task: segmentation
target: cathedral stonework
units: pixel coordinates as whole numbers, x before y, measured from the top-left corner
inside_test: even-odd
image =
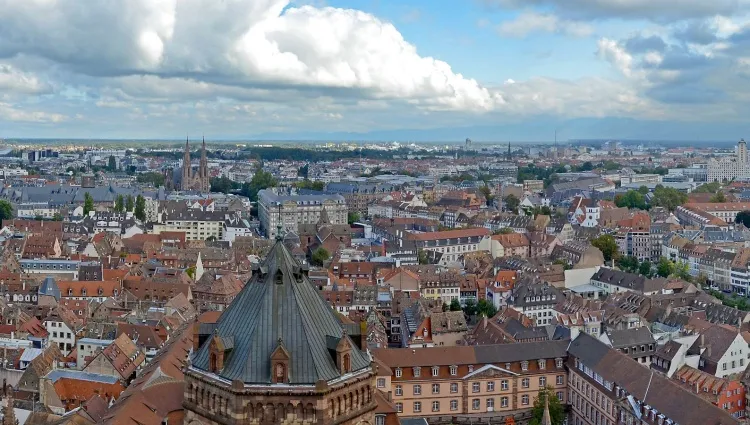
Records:
[[[255,266],[253,276],[212,329],[200,328],[202,345],[192,354],[185,375],[184,404],[187,424],[310,425],[315,424],[374,425],[376,367],[362,347],[365,342],[355,329],[342,323],[309,281],[306,267],[296,261],[278,236],[276,243],[262,264]]]
[[[185,151],[183,157],[182,172],[180,184],[180,189],[184,191],[191,190],[207,193],[210,191],[210,180],[207,161],[205,139],[203,139],[201,152],[201,156],[198,169],[194,171],[191,166],[191,162],[189,146],[189,141],[186,140]]]

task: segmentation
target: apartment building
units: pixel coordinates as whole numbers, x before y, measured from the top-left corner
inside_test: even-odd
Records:
[[[423,348],[411,349],[374,349],[372,355],[385,371],[378,376],[376,385],[381,390],[390,394],[399,414],[404,417],[453,416],[487,414],[501,415],[506,412],[509,416],[519,410],[530,409],[541,388],[552,387],[562,403],[566,403],[567,384],[565,367],[567,341],[544,341],[510,344]]]
[[[443,265],[460,260],[463,255],[467,253],[476,252],[480,250],[479,246],[482,239],[490,234],[489,230],[485,228],[471,228],[465,229],[433,232],[415,233],[404,233],[402,238],[414,242],[418,249],[433,251],[440,254],[439,264]]]
[[[561,291],[545,282],[529,283],[517,284],[513,290],[511,296],[508,300],[508,305],[535,320],[536,326],[551,324],[552,320],[556,315],[554,309],[558,302],[564,298]]]
[[[298,232],[299,224],[315,224],[321,221],[321,217],[330,224],[347,224],[348,211],[345,199],[342,195],[337,194],[307,195],[300,195],[294,194],[280,195],[270,189],[265,189],[258,192],[258,202],[260,226],[270,240],[276,237],[277,226],[281,223],[283,232]]]
[[[731,413],[716,406],[657,372],[639,365],[624,354],[610,348],[591,336],[581,332],[568,346],[568,369],[570,416],[569,424],[574,425],[725,425],[738,423]]]
[[[164,232],[184,232],[187,240],[205,240],[210,238],[216,240],[222,240],[224,235],[225,217],[225,212],[215,212],[192,209],[187,210],[170,210],[162,212],[162,218],[159,223],[154,224],[152,233],[157,234]]]

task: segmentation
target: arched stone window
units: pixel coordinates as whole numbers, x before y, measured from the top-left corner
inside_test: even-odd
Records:
[[[350,354],[346,353],[343,357],[343,369],[345,373],[347,373],[351,372],[351,361]]]
[[[286,371],[286,367],[283,363],[279,362],[274,367],[274,383],[285,383],[287,374]]]

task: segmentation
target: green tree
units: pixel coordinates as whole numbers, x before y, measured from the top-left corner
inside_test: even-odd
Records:
[[[656,270],[657,275],[664,278],[668,277],[674,273],[675,268],[674,263],[665,257],[661,257],[657,265]]]
[[[449,308],[450,311],[461,311],[461,306],[459,300],[454,298],[451,302]]]
[[[63,219],[62,215],[58,212],[54,213],[52,220],[55,221],[62,221]]]
[[[562,258],[560,258],[558,259],[553,261],[553,264],[562,265],[564,268],[564,270],[568,270],[572,269],[572,267],[568,262],[568,261]]]
[[[493,234],[497,235],[502,234],[509,234],[514,233],[513,229],[512,229],[508,227],[504,227],[493,232]]]
[[[692,276],[689,271],[689,264],[686,262],[678,261],[675,265],[673,275],[674,276],[680,279],[688,281],[692,281]]]
[[[94,204],[93,199],[89,192],[85,192],[84,197],[83,215],[88,215],[90,211],[94,211]]]
[[[630,190],[624,194],[625,195],[620,194],[615,197],[615,203],[618,207],[622,207],[642,209],[647,209],[644,195],[638,191]]]
[[[709,202],[714,203],[722,203],[726,202],[726,198],[723,192],[719,191],[720,192],[716,192],[710,199]]]
[[[487,206],[492,205],[492,201],[494,200],[494,196],[492,194],[491,190],[485,181],[485,184],[478,189],[478,190],[482,195],[485,198]]]
[[[257,195],[259,191],[265,189],[276,186],[278,183],[271,173],[260,169],[258,169],[249,183],[242,184],[241,194],[247,197],[252,201],[257,201]]]
[[[195,266],[193,266],[186,269],[185,268],[185,273],[192,279],[194,279],[196,268],[195,270]]]
[[[133,211],[134,207],[134,200],[132,196],[133,195],[127,195],[125,205],[125,211],[129,212]]]
[[[552,425],[562,425],[565,420],[565,413],[564,408],[552,387],[548,386],[539,391],[538,395],[534,402],[534,406],[532,410],[532,418],[529,423],[531,425],[541,425],[546,407],[549,411],[550,417]],[[548,405],[544,402],[548,399]]]
[[[124,198],[122,194],[118,194],[116,198],[114,209],[114,211],[120,213],[124,211]]]
[[[146,205],[145,199],[142,195],[138,195],[135,202],[135,210],[134,215],[138,220],[145,221],[146,217],[146,211],[145,213]]]
[[[107,167],[109,171],[116,171],[117,169],[117,165],[115,157],[112,155],[111,155],[108,160],[108,167]]]
[[[294,186],[299,189],[306,189],[318,191],[323,191],[325,188],[325,183],[321,181],[311,181],[306,179],[295,183]]]
[[[308,179],[309,173],[309,166],[310,165],[306,164],[305,165],[299,168],[298,171],[298,176],[305,178],[303,179]]]
[[[616,262],[619,268],[624,271],[632,273],[636,273],[639,268],[639,262],[637,258],[632,256],[621,256]]]
[[[717,182],[710,182],[712,183],[707,183],[700,186],[693,191],[695,193],[717,193],[721,188],[721,183]]]
[[[361,218],[359,213],[357,212],[349,212],[347,218],[348,218],[348,222],[350,225],[360,221]]]
[[[552,211],[550,207],[546,206],[542,206],[540,212],[543,215],[551,216],[552,215]]]
[[[210,192],[223,193],[227,194],[231,191],[239,188],[240,185],[232,180],[225,176],[215,177],[210,179]]]
[[[475,301],[473,299],[469,298],[470,299],[467,299],[463,308],[464,313],[468,316],[472,316],[476,315],[477,311],[477,305]]]
[[[591,241],[592,245],[600,249],[603,254],[605,261],[610,261],[617,258],[619,256],[617,243],[612,235],[601,235]]]
[[[418,263],[421,265],[425,265],[429,263],[429,260],[428,255],[425,250],[424,250],[420,248],[418,251]]]
[[[2,227],[2,222],[9,219],[13,218],[13,208],[10,202],[4,200],[0,200],[0,227]]]
[[[326,249],[319,247],[313,252],[311,260],[312,264],[319,266],[323,266],[325,262],[329,259],[330,255]]]
[[[146,173],[140,174],[136,177],[136,181],[139,183],[152,185],[156,187],[164,186],[165,178],[164,174],[157,172],[148,172]]]
[[[514,195],[512,194],[508,194],[503,200],[505,204],[506,207],[506,211],[511,211],[509,212],[517,213],[518,208],[520,204],[520,199]]]
[[[639,187],[638,192],[644,195],[648,194],[649,192],[649,190],[647,186],[644,185]]]
[[[641,263],[638,268],[638,273],[646,277],[651,277],[652,275],[652,270],[651,272],[652,267],[651,263],[648,260]]]
[[[749,227],[750,229],[750,212],[749,210],[745,210],[738,213],[735,218],[735,223],[742,223],[745,227]]]
[[[480,299],[477,304],[477,314],[482,315],[489,318],[495,316],[497,313],[497,309],[494,304],[484,299]]]
[[[658,206],[666,208],[670,211],[674,211],[679,206],[687,202],[688,196],[684,193],[672,188],[666,188],[661,185],[657,185],[653,193],[653,197],[651,202],[652,206]]]

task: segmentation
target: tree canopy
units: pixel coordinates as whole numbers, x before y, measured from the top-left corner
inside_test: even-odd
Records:
[[[325,262],[330,258],[330,254],[325,248],[319,247],[313,252],[311,260],[312,264],[319,266],[323,266]]]
[[[552,425],[561,425],[566,421],[564,408],[552,387],[548,386],[539,391],[538,395],[534,402],[534,406],[532,410],[532,418],[529,423],[531,425],[541,425],[543,419],[545,407],[545,400],[548,399],[548,408]]]
[[[94,204],[92,196],[87,192],[85,192],[84,197],[83,215],[88,215],[90,211],[94,211]]]
[[[165,177],[162,173],[154,172],[148,172],[146,173],[140,174],[136,177],[136,181],[143,184],[148,184],[152,185],[156,187],[164,186],[165,182]]]
[[[612,235],[601,235],[591,241],[592,245],[600,249],[604,257],[605,261],[610,261],[617,258],[619,256],[617,243]]]
[[[653,193],[653,197],[651,202],[652,206],[658,206],[666,208],[670,211],[674,211],[679,206],[687,202],[688,198],[687,194],[683,193],[676,189],[663,187],[662,185],[657,185]]]
[[[11,203],[6,200],[0,200],[0,227],[3,221],[11,219],[13,216],[13,209]]]
[[[745,227],[749,227],[750,229],[750,212],[749,210],[745,210],[738,213],[735,218],[735,222],[738,223],[742,223]]]
[[[506,208],[506,211],[511,211],[515,213],[518,209],[518,207],[520,204],[520,199],[514,195],[512,194],[508,194],[503,200],[505,204]]]
[[[145,199],[142,195],[138,195],[135,202],[135,209],[134,214],[137,219],[143,221],[147,220],[146,219],[145,207],[146,207]]]
[[[614,200],[617,207],[621,207],[641,209],[643,210],[647,209],[646,201],[644,194],[639,191],[634,190],[630,190],[623,195],[621,194],[616,195]]]

